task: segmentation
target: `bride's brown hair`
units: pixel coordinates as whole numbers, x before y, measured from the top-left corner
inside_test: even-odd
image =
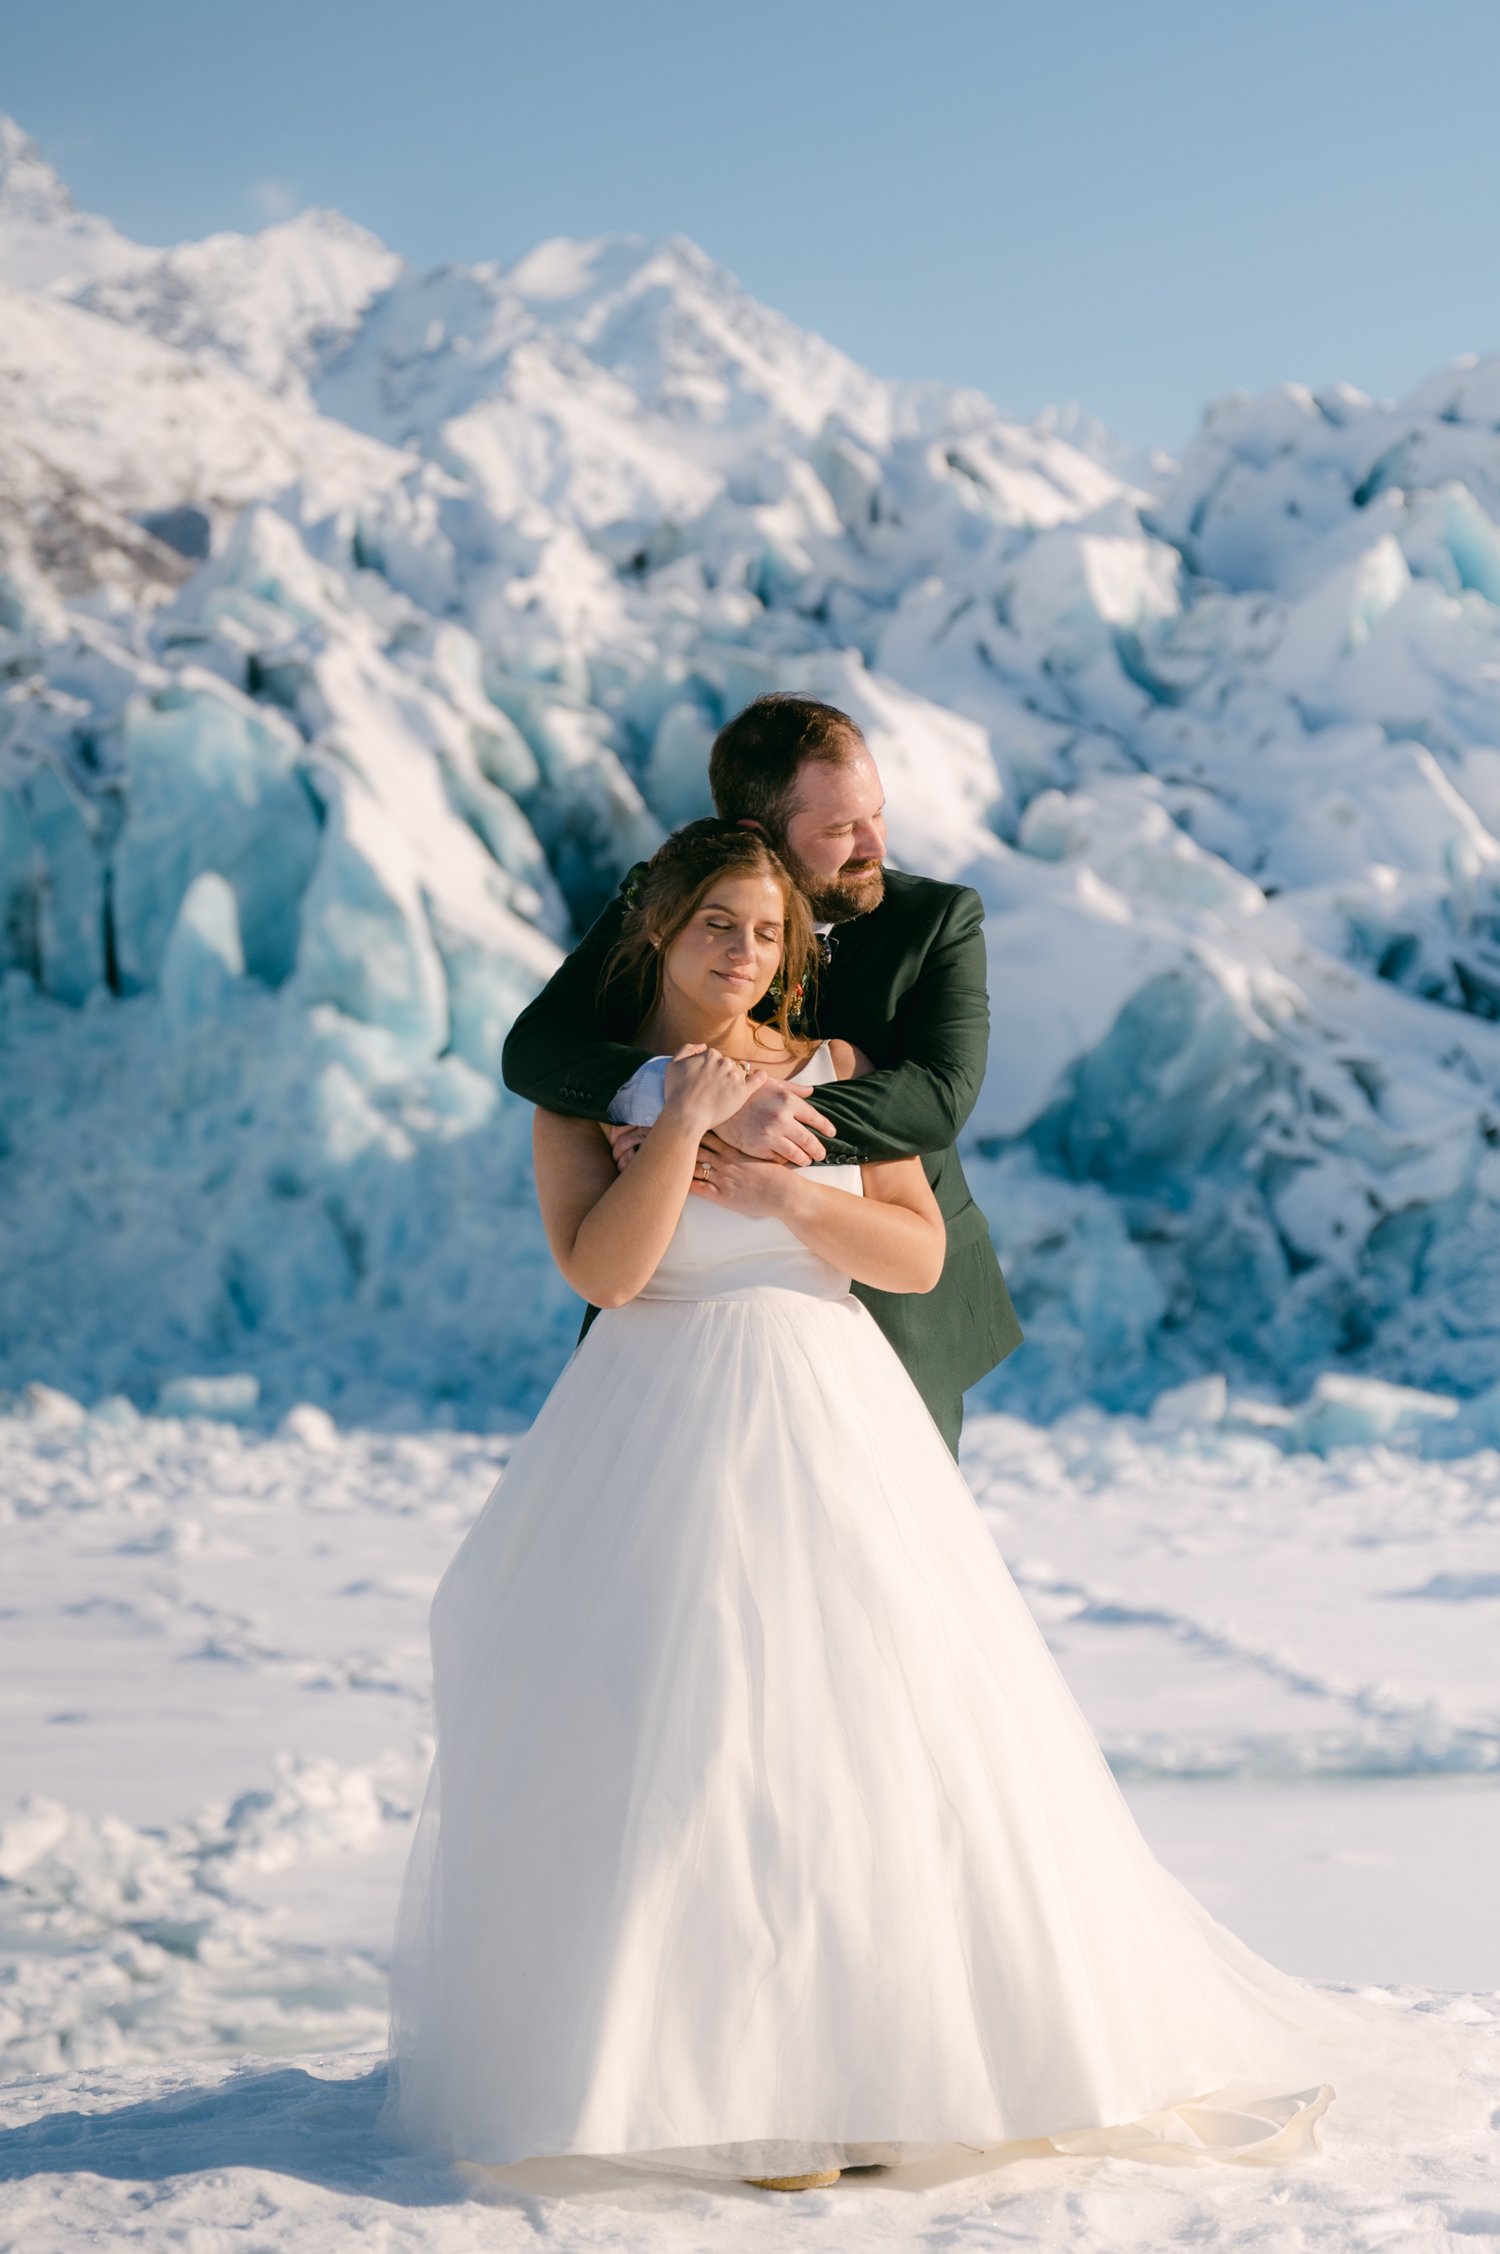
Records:
[[[772,1007],[764,1022],[774,1023],[788,1049],[797,1049],[802,1039],[793,1027],[810,1001],[818,956],[810,907],[781,860],[759,832],[714,819],[691,822],[671,834],[631,881],[621,935],[604,967],[600,990],[619,982],[639,1000],[638,1024],[650,1019],[663,997],[665,957],[672,943],[694,916],[713,883],[725,875],[766,876],[781,889],[784,902],[782,960],[766,996]]]

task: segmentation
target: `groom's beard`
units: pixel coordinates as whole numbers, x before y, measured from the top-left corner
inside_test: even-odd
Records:
[[[848,861],[832,879],[816,877],[799,864],[783,842],[779,854],[807,899],[815,921],[835,925],[867,914],[881,903],[884,896],[884,866],[879,860]]]

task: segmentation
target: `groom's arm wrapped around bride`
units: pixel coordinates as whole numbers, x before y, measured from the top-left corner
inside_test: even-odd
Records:
[[[886,900],[873,913],[836,928],[833,962],[823,972],[810,1031],[850,1039],[870,1056],[876,1069],[866,1077],[819,1087],[816,1103],[837,1129],[823,1153],[832,1163],[860,1163],[940,1153],[953,1144],[977,1100],[986,1067],[989,1023],[982,907],[977,892],[889,871]],[[541,992],[518,1017],[504,1045],[505,1085],[523,1099],[566,1115],[610,1121],[616,1095],[652,1058],[629,1041],[628,1003],[622,992],[600,992],[603,971],[620,932],[626,890],[623,886]]]
[[[1012,1352],[1023,1337],[982,1213],[970,1194],[954,1144],[977,1099],[987,1063],[989,1019],[982,903],[977,892],[888,868],[879,906],[834,928],[831,960],[820,975],[808,1032],[847,1039],[864,1052],[875,1068],[865,1076],[818,1086],[814,1103],[835,1129],[821,1151],[833,1163],[869,1163],[920,1155],[947,1225],[948,1257],[938,1290],[918,1298],[854,1286],[904,1362],[950,1442],[956,1444],[963,1390]],[[541,1108],[607,1123],[617,1094],[650,1059],[632,1040],[630,996],[604,985],[605,967],[621,931],[627,882],[511,1029],[501,1063],[509,1090]]]

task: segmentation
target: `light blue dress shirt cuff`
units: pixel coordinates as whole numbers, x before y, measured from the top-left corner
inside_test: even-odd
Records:
[[[609,1106],[610,1119],[615,1123],[649,1126],[659,1117],[665,1101],[665,1080],[668,1057],[660,1056],[651,1059],[637,1070],[616,1093]]]

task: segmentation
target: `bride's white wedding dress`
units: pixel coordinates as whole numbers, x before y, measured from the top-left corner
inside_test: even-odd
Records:
[[[431,1610],[438,1750],[404,1886],[393,1970],[390,2130],[491,2166],[572,2153],[737,2177],[917,2158],[1044,2137],[1069,2150],[1266,2158],[1317,2145],[1313,2121],[1376,2060],[1415,2055],[1392,2007],[1320,1991],[1271,1967],[1213,1919],[1152,1855],[914,1385],[849,1283],[772,1219],[750,1220],[691,1197],[664,1260],[640,1298],[595,1320],[452,1562]],[[827,1194],[861,1192],[859,1169],[826,1167]],[[832,1077],[826,1045],[803,1076]]]

